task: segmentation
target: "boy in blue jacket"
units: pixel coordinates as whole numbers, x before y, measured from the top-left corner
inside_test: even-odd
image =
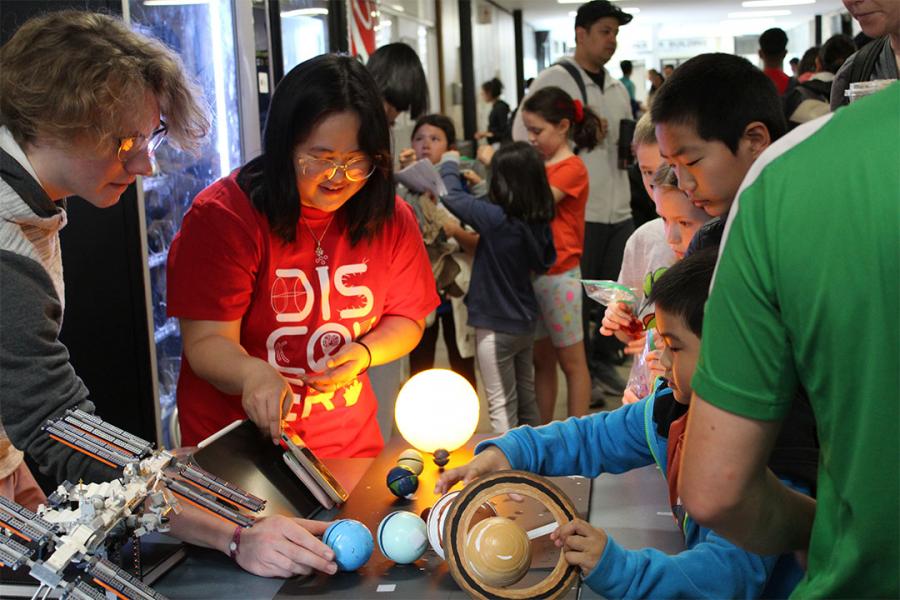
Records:
[[[458,481],[466,483],[485,473],[512,468],[551,476],[580,475],[593,478],[604,472],[619,473],[656,463],[666,479],[674,517],[685,538],[686,550],[672,556],[654,549],[625,550],[603,531],[578,518],[561,526],[551,535],[557,546],[562,548],[568,562],[581,568],[585,583],[595,592],[607,598],[731,598],[787,598],[803,574],[793,555],[762,556],[745,551],[715,533],[698,525],[685,513],[676,492],[682,440],[692,391],[690,383],[699,355],[703,310],[716,261],[715,250],[703,250],[672,266],[654,285],[649,301],[655,303],[658,331],[666,346],[661,359],[669,372],[668,381],[662,381],[651,394],[640,401],[611,412],[603,412],[538,427],[519,427],[498,438],[480,443],[476,450],[477,456],[469,464],[447,471],[439,480],[435,491],[442,494]],[[809,490],[787,482],[806,494]]]

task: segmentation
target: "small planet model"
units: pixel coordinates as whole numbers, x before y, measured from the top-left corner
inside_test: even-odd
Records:
[[[408,511],[396,511],[387,515],[381,522],[378,528],[376,536],[379,548],[385,557],[399,564],[411,564],[423,555],[428,546],[425,522],[417,515]]]
[[[442,467],[448,464],[450,453],[445,449],[437,449],[433,454],[433,460],[436,465]]]
[[[421,474],[424,468],[424,460],[421,453],[414,449],[406,449],[398,456],[397,463],[400,466],[405,466],[411,469],[417,476]]]
[[[531,545],[526,532],[512,520],[502,517],[491,517],[476,524],[468,533],[465,545],[465,559],[474,574],[485,584],[496,587],[506,587],[519,581],[529,570],[531,563]]]
[[[387,485],[391,492],[397,497],[404,498],[412,495],[418,489],[418,478],[415,472],[408,467],[404,466],[396,466],[389,471],[387,477]]]
[[[341,571],[355,571],[364,565],[370,558],[374,548],[374,541],[370,531],[365,525],[358,521],[350,519],[342,519],[335,522],[327,528],[321,540],[334,551],[336,564]]]

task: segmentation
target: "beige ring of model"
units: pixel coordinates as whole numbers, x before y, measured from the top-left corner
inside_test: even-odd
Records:
[[[465,556],[465,542],[471,520],[475,513],[484,502],[495,496],[512,493],[532,498],[541,503],[551,514],[560,526],[578,517],[574,506],[567,496],[554,484],[545,478],[528,472],[510,470],[485,475],[473,481],[462,490],[450,507],[444,526],[443,539],[446,558],[451,575],[461,588],[476,598],[496,598],[510,600],[522,600],[536,598],[555,599],[569,592],[578,576],[578,569],[566,562],[562,552],[552,572],[540,582],[527,588],[502,588],[484,584],[472,571]]]

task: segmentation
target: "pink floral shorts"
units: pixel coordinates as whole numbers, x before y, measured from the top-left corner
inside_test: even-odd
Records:
[[[569,271],[557,274],[539,276],[532,282],[540,309],[535,335],[535,339],[541,339],[549,336],[555,348],[563,348],[582,341],[583,337],[582,318],[582,291],[580,267],[575,267]]]

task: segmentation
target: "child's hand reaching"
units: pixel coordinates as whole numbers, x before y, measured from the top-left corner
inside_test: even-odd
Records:
[[[613,335],[618,331],[625,329],[632,320],[633,316],[632,310],[630,305],[620,302],[608,304],[603,317],[600,333],[607,336]]]
[[[628,340],[623,340],[625,344],[623,352],[627,355],[640,355],[643,351],[646,339],[646,332],[641,332],[641,334],[636,337],[626,334]]]
[[[435,486],[434,493],[443,495],[453,487],[457,482],[462,481],[464,485],[487,473],[502,470],[507,470],[511,467],[504,453],[495,446],[491,446],[477,455],[473,460],[463,466],[448,470],[441,475]]]
[[[636,335],[630,332],[635,330],[636,319],[633,314],[631,306],[621,302],[608,305],[601,323],[600,334],[608,336],[613,335],[626,344],[625,354],[638,354],[643,351],[645,333],[641,331]]]
[[[474,171],[470,169],[466,169],[461,171],[461,175],[466,181],[470,185],[475,185],[481,182],[482,178]]]
[[[495,152],[491,145],[483,145],[478,148],[476,154],[476,158],[485,165],[488,166],[490,165],[492,158]]]
[[[411,148],[407,148],[402,150],[398,158],[401,169],[407,167],[416,161],[416,155],[415,151]]]
[[[556,546],[563,549],[565,560],[571,565],[580,567],[583,575],[587,575],[594,569],[603,553],[607,542],[607,535],[604,530],[595,528],[582,519],[575,519],[558,528],[550,536]]]
[[[626,388],[623,394],[622,403],[623,405],[632,404],[638,402],[641,398],[630,388]]]

